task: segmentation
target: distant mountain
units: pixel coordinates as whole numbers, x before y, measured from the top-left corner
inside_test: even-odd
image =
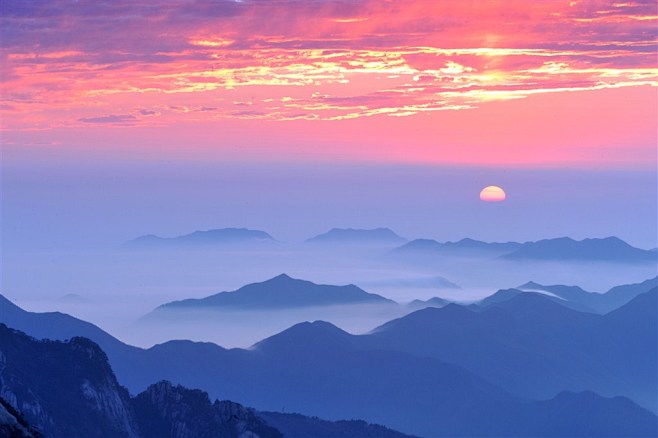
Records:
[[[657,321],[658,303],[658,288],[655,287],[648,292],[640,294],[627,303],[601,317],[594,329],[597,335],[588,340],[594,344],[589,348],[602,354],[611,353],[608,359],[611,369],[618,375],[625,375],[630,376],[626,383],[632,386],[638,382],[646,382],[644,386],[638,386],[635,391],[634,398],[644,402],[644,405],[656,410],[656,389],[658,385],[658,372],[656,368],[656,350],[658,343],[658,325]]]
[[[496,243],[489,243],[468,238],[465,238],[456,242],[447,242],[441,243],[435,240],[429,239],[417,239],[399,247],[394,250],[394,254],[402,255],[406,254],[411,255],[415,254],[420,255],[424,254],[447,255],[488,255],[505,254],[518,248],[522,245],[516,242]]]
[[[600,304],[599,308],[602,313],[613,310],[627,303],[639,295],[649,291],[654,288],[658,287],[658,277],[654,277],[654,278],[646,280],[640,283],[634,284],[622,285],[613,287],[603,294],[603,302],[606,304]]]
[[[329,419],[355,417],[378,423],[412,434],[435,436],[452,435],[461,430],[471,430],[471,423],[494,403],[513,401],[512,397],[493,385],[468,372],[437,360],[430,360],[392,351],[361,349],[360,338],[349,334],[325,322],[299,324],[257,344],[252,349],[254,354],[262,357],[267,368],[261,370],[256,385],[287,389],[287,401],[280,400],[287,408],[309,415],[320,415]]]
[[[533,402],[512,407],[508,414],[512,418],[521,418],[525,421],[515,423],[514,428],[516,436],[569,437],[579,436],[596,437],[606,437],[655,436],[658,431],[656,424],[656,416],[648,411],[639,408],[630,400],[624,397],[605,398],[590,391],[583,391],[578,393],[563,391],[553,398],[548,400]],[[491,427],[492,433],[488,436],[508,436],[504,428]]]
[[[437,431],[436,435],[446,435],[467,426],[468,420],[462,416],[451,418],[449,422],[434,417],[433,412],[467,412],[471,421],[481,412],[485,412],[493,399],[497,402],[513,400],[511,396],[480,378],[453,366],[392,351],[362,351],[356,343],[360,338],[349,334],[328,323],[318,322],[300,324],[261,342],[250,350],[227,350],[213,344],[184,341],[172,341],[143,350],[129,358],[117,355],[117,361],[130,361],[130,367],[121,366],[125,373],[118,378],[136,393],[142,391],[154,380],[173,380],[191,387],[198,387],[218,396],[241,401],[262,410],[277,410],[285,405],[286,409],[334,420],[345,418],[360,418],[412,433]],[[448,394],[459,393],[460,397],[454,400]],[[384,394],[396,394],[388,398]],[[445,394],[437,399],[436,394]]]
[[[648,250],[644,250],[633,247],[616,237],[586,239],[579,241],[566,237],[549,239],[525,243],[517,249],[501,257],[510,260],[516,260],[591,261],[624,262],[657,262],[656,253]]]
[[[199,299],[189,299],[167,303],[158,307],[156,311],[179,309],[277,309],[316,306],[355,304],[394,304],[396,303],[379,295],[368,293],[354,285],[341,286],[325,285],[319,285],[308,281],[291,278],[287,274],[282,274],[269,280],[244,286],[235,291],[229,292],[223,292]]]
[[[265,353],[286,354],[292,354],[296,352],[322,353],[323,351],[338,350],[348,350],[355,347],[357,341],[355,337],[332,324],[324,321],[316,321],[299,323],[279,333],[265,339],[255,344],[251,348]]]
[[[444,248],[449,249],[467,249],[487,251],[504,252],[512,250],[519,247],[521,245],[516,242],[505,242],[501,243],[493,242],[494,243],[480,241],[468,238],[464,238],[456,242],[447,242],[443,243]]]
[[[518,288],[498,290],[496,293],[481,300],[478,304],[481,308],[486,308],[494,304],[498,304],[504,302],[517,296],[520,294],[541,294],[547,299],[557,303],[563,306],[580,312],[597,313],[595,310],[579,301],[573,301],[563,298],[558,295],[544,289],[533,287],[534,283],[530,282]]]
[[[546,286],[530,281],[518,287],[518,289],[529,291],[536,291],[547,292],[552,295],[563,299],[564,300],[580,302],[584,301],[590,303],[594,301],[599,294],[587,291],[577,286],[570,286],[558,285]]]
[[[515,242],[497,243],[489,243],[466,238],[456,242],[446,242],[442,243],[429,239],[416,239],[392,250],[394,255],[407,256],[449,255],[458,256],[488,256],[497,255],[504,259],[519,261],[525,260],[572,261],[645,262],[658,262],[656,251],[638,249],[615,237],[611,237],[600,239],[585,239],[579,242],[567,237],[552,239],[547,239],[534,242],[519,243]]]
[[[305,242],[312,243],[350,244],[399,244],[407,240],[388,228],[384,228],[368,229],[334,228],[326,233],[310,238]]]
[[[191,247],[208,247],[252,243],[275,242],[271,235],[263,231],[240,228],[226,228],[222,229],[215,229],[204,231],[198,231],[188,234],[170,238],[153,235],[143,235],[125,243],[126,247],[133,248],[153,249],[162,248]]]
[[[200,363],[202,358],[209,362],[205,365],[220,377],[222,391],[232,393],[241,382],[249,382],[250,388],[238,388],[243,397],[253,398],[252,405],[278,405],[309,415],[320,415],[330,419],[349,416],[362,418],[410,433],[427,436],[541,436],[547,422],[554,430],[561,430],[561,436],[587,436],[587,430],[608,428],[611,436],[650,435],[655,433],[656,416],[622,398],[608,399],[596,396],[590,407],[588,397],[573,396],[584,404],[582,410],[603,417],[598,424],[589,424],[595,416],[574,420],[558,398],[549,403],[521,401],[461,368],[430,357],[426,351],[408,355],[395,350],[401,347],[394,343],[381,346],[373,342],[373,336],[352,336],[326,322],[300,324],[259,343],[248,352],[241,350],[213,351],[210,345],[196,347],[194,343],[169,343],[159,346],[159,358],[185,357],[192,363]],[[404,339],[408,343],[428,342],[440,328],[413,331],[414,342]],[[557,314],[548,315],[549,320],[561,321],[562,306],[556,306]],[[474,313],[455,305],[446,308],[458,315],[463,312]],[[475,346],[474,357],[480,358],[490,353]],[[181,366],[167,360],[168,368],[176,369]],[[632,406],[632,413],[624,413],[625,406]],[[520,302],[518,311],[525,314],[524,305]],[[564,333],[574,328],[568,323]],[[473,349],[472,345],[466,344],[464,350]],[[502,366],[510,366],[506,359]]]
[[[637,284],[633,284],[616,286],[604,293],[588,292],[577,286],[552,285],[548,286],[539,284],[534,282],[529,282],[517,288],[527,291],[538,291],[547,292],[552,295],[561,299],[564,305],[579,310],[583,309],[603,314],[611,311],[630,301],[638,295],[647,292],[658,285],[658,276]]]
[[[586,436],[589,430],[603,430],[614,436],[656,436],[656,416],[623,398],[588,397],[590,393],[553,397],[565,389],[578,393],[587,389],[613,396],[622,394],[655,409],[657,380],[656,349],[658,345],[656,323],[657,298],[655,289],[604,316],[569,310],[539,294],[527,293],[477,312],[455,304],[421,310],[389,323],[369,335],[353,336],[330,324],[321,322],[300,324],[261,342],[249,350],[222,348],[214,344],[175,340],[145,350],[133,349],[129,355],[110,356],[110,361],[129,361],[116,368],[119,380],[135,393],[145,390],[151,382],[164,379],[207,391],[213,397],[229,398],[265,411],[284,409],[333,421],[346,418],[359,418],[409,433],[424,436],[547,436],[546,430],[559,430],[561,436]],[[579,403],[583,416],[573,415],[573,407]]]
[[[408,308],[416,310],[428,307],[443,307],[451,303],[451,301],[438,297],[433,297],[427,300],[414,300],[407,304]]]
[[[481,300],[477,304],[481,307],[486,308],[492,305],[507,301],[515,297],[524,292],[524,291],[517,289],[511,288],[513,289],[503,289],[499,290],[493,294]]]
[[[425,252],[440,251],[444,246],[435,240],[431,239],[415,239],[393,250],[396,252],[413,251],[421,251]]]
[[[366,340],[371,348],[386,348],[425,357],[433,357],[462,367],[499,385],[514,394],[533,399],[549,398],[561,390],[581,391],[590,390],[606,395],[624,395],[655,411],[658,385],[658,341],[656,288],[606,315],[580,312],[567,308],[545,295],[511,290],[501,292],[513,296],[480,310],[450,304],[442,308],[426,308],[385,324],[374,331]]]

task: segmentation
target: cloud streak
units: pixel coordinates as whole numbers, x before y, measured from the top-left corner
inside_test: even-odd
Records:
[[[134,123],[137,119],[134,115],[108,115],[106,116],[95,117],[87,118],[80,118],[79,121],[85,123],[115,124],[123,125],[124,124],[130,124]]]
[[[102,114],[139,111],[138,99],[157,109],[182,103],[187,107],[212,108],[207,117],[289,119],[306,112],[306,118],[321,120],[383,115],[411,115],[426,111],[469,109],[489,100],[521,98],[535,93],[571,91],[658,84],[658,70],[656,66],[656,11],[654,2],[576,1],[527,2],[523,1],[454,2],[400,1],[211,1],[103,2],[58,0],[51,2],[10,2],[2,15],[3,105],[8,109],[4,129],[68,126],[78,123],[125,123],[133,119],[115,120]],[[231,102],[249,95],[252,105],[249,111],[235,111]],[[193,114],[177,112],[178,118]],[[311,97],[317,91],[326,97]]]

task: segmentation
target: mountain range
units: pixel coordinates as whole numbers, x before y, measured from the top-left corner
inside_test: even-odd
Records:
[[[498,243],[489,243],[466,238],[456,242],[448,242],[442,243],[429,239],[416,239],[394,249],[391,254],[398,256],[406,256],[425,257],[433,255],[440,256],[466,256],[499,257],[504,260],[517,261],[547,261],[620,262],[625,263],[654,262],[658,260],[655,251],[636,248],[616,237],[586,239],[579,241],[566,237],[555,238],[523,243],[514,242]]]
[[[524,242],[485,242],[469,238],[465,238],[455,242],[440,242],[430,239],[417,239],[409,241],[388,228],[363,229],[341,228],[333,228],[327,232],[308,239],[305,242],[318,245],[379,247],[386,246],[394,247],[390,253],[399,257],[451,256],[466,257],[499,257],[504,260],[515,261],[568,261],[628,263],[646,263],[658,261],[656,249],[646,250],[634,247],[616,237],[591,238],[578,241],[568,237],[563,237]],[[160,237],[152,234],[140,236],[125,243],[125,247],[134,249],[197,248],[230,248],[234,247],[249,248],[267,243],[276,243],[275,239],[267,232],[242,228],[223,228],[195,232],[174,237]]]
[[[154,235],[147,235],[141,236],[126,242],[125,246],[129,248],[138,249],[184,248],[190,248],[199,247],[204,248],[230,245],[275,242],[274,238],[269,234],[263,231],[243,228],[224,228],[204,231],[196,231],[189,234],[182,235],[175,237],[161,237]]]
[[[300,323],[247,349],[226,350],[214,344],[174,340],[146,350],[127,346],[91,325],[62,314],[37,314],[26,312],[5,300],[0,303],[0,318],[13,320],[15,328],[41,333],[41,337],[69,338],[74,331],[84,332],[105,349],[121,383],[135,393],[145,390],[153,381],[166,380],[207,391],[211,396],[229,398],[262,410],[275,411],[284,409],[331,420],[356,417],[409,433],[424,436],[535,436],[550,430],[556,435],[656,435],[656,416],[633,402],[656,410],[656,289],[650,290],[604,316],[571,310],[538,294],[525,293],[485,308],[474,309],[452,304],[440,309],[426,308],[385,324],[369,335],[354,336],[326,322]],[[577,406],[582,416],[572,415],[572,407]]]
[[[625,395],[655,411],[657,379],[656,348],[657,343],[656,288],[639,295],[623,306],[605,315],[580,312],[568,308],[544,295],[533,293],[519,293],[479,310],[451,304],[442,308],[427,308],[390,322],[375,330],[369,337],[370,348],[387,348],[407,352],[424,357],[433,357],[461,366],[519,396],[536,399],[549,397],[561,389],[576,391],[589,390],[606,395]]]
[[[512,252],[502,257],[509,260],[547,260],[590,261],[622,262],[626,263],[641,262],[657,262],[657,256],[655,252],[636,248],[616,237],[610,237],[599,239],[586,239],[579,241],[566,237],[541,240],[536,242],[527,242]]]
[[[263,415],[254,410],[230,401],[211,401],[206,392],[163,381],[150,385],[142,392],[133,397],[118,383],[105,354],[98,345],[85,338],[75,337],[66,342],[44,340],[39,341],[0,323],[0,349],[2,360],[0,371],[0,395],[10,401],[0,398],[0,432],[3,437],[37,438],[43,436],[47,438],[106,438],[113,437],[159,438],[280,438],[293,436],[298,431],[304,431],[309,436],[319,436],[339,430],[344,438],[368,437],[372,430],[390,438],[403,438],[408,436],[383,427],[360,421],[330,422],[304,416],[272,412]]]
[[[339,286],[329,285],[319,285],[309,281],[292,278],[284,273],[263,282],[250,284],[230,292],[221,292],[201,299],[188,299],[167,303],[158,307],[155,312],[178,309],[267,309],[280,309],[300,307],[357,304],[390,304],[395,305],[396,303],[379,295],[369,293],[354,285]]]
[[[450,301],[439,297],[433,297],[426,300],[421,300],[417,299],[410,302],[407,305],[408,308],[416,310],[428,307],[443,307],[451,303]]]
[[[523,291],[534,291],[545,292],[558,299],[563,301],[564,306],[575,308],[578,310],[589,311],[602,314],[613,310],[628,302],[639,294],[646,292],[658,286],[658,276],[643,282],[635,284],[615,286],[606,292],[602,293],[592,292],[587,291],[577,286],[553,285],[546,286],[533,282],[526,283],[516,288]]]

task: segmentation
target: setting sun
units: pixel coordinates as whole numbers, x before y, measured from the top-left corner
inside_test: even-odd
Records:
[[[506,200],[506,195],[505,191],[501,188],[497,186],[486,186],[480,193],[480,200],[487,202],[500,202]]]

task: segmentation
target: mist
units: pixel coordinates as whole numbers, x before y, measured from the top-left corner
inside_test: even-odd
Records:
[[[299,321],[322,319],[359,334],[406,312],[404,307],[383,311],[368,309],[305,309],[247,316],[217,315],[193,322],[182,316],[179,323],[153,321],[134,325],[157,306],[173,300],[203,297],[284,274],[322,284],[353,284],[401,303],[437,296],[465,304],[531,280],[546,284],[578,285],[592,291],[602,291],[619,284],[637,282],[656,275],[656,264],[640,265],[593,263],[514,263],[493,257],[402,259],[391,256],[392,247],[312,246],[303,241],[334,227],[372,228],[389,227],[406,239],[427,238],[445,241],[469,237],[486,241],[524,241],[563,236],[576,238],[617,236],[638,247],[648,249],[656,246],[656,172],[558,169],[533,170],[354,165],[202,163],[194,162],[79,162],[61,158],[46,163],[13,156],[3,161],[1,293],[29,311],[62,311],[96,324],[127,343],[145,346],[175,338],[218,342],[225,346],[246,347]],[[258,248],[220,248],[201,250],[131,251],[124,242],[146,233],[168,237],[222,227],[244,227],[269,232],[276,241]],[[479,189],[491,183],[504,187],[509,197],[502,203],[484,203],[478,200]],[[459,287],[432,287],[432,279],[441,277]]]
[[[302,321],[326,320],[353,334],[367,333],[385,322],[416,310],[405,305],[413,300],[439,297],[460,303],[471,303],[494,293],[499,289],[515,287],[531,280],[544,284],[578,285],[593,292],[604,292],[615,285],[638,282],[656,275],[656,264],[597,263],[517,262],[503,260],[495,256],[399,258],[387,247],[353,247],[341,245],[314,245],[274,243],[265,245],[260,249],[197,249],[137,250],[122,248],[99,251],[82,250],[63,253],[54,251],[14,253],[4,261],[3,294],[20,306],[30,311],[60,311],[94,323],[126,343],[146,347],[173,339],[185,339],[214,342],[225,347],[246,347]],[[399,306],[362,305],[296,308],[265,311],[227,310],[192,312],[172,311],[154,318],[146,316],[157,307],[168,302],[190,298],[201,298],[224,291],[232,291],[250,283],[265,281],[282,273],[321,284],[354,285],[398,302]],[[439,276],[459,287],[436,287],[434,280]]]

